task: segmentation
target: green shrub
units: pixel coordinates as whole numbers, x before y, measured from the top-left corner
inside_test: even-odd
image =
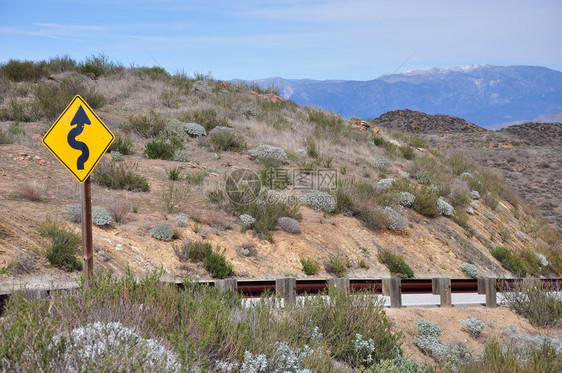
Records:
[[[308,276],[314,275],[318,274],[320,267],[319,263],[309,258],[301,258],[300,260],[302,267],[302,271]]]
[[[499,203],[499,199],[491,193],[485,193],[482,198],[485,204],[491,208],[492,210],[496,210],[497,207]]]
[[[109,57],[102,53],[99,54],[90,56],[85,58],[87,59],[79,65],[80,70],[83,74],[92,73],[98,76],[107,75],[117,73],[125,70],[122,64],[109,61]]]
[[[279,218],[284,217],[292,218],[296,220],[300,220],[301,216],[298,205],[279,201],[264,202],[255,200],[248,204],[241,204],[237,206],[233,206],[235,210],[235,215],[247,214],[255,218],[256,222],[253,227],[253,230],[258,233],[264,234],[269,240],[273,240],[269,232],[273,230],[277,224]]]
[[[496,247],[490,250],[491,254],[499,261],[504,268],[510,271],[520,277],[526,276],[529,272],[529,268],[527,264],[518,256],[512,253],[511,250],[505,247]]]
[[[200,171],[202,172],[197,172],[190,174],[186,174],[185,178],[188,184],[193,185],[198,185],[202,184],[204,180],[207,175],[207,171]]]
[[[378,147],[384,146],[384,145],[386,142],[381,136],[375,135],[374,134],[373,140],[372,140],[375,146],[380,146]]]
[[[164,190],[161,196],[163,204],[164,212],[170,213],[174,211],[185,199],[189,192],[189,187],[181,185],[176,185],[176,183],[169,183],[167,187]]]
[[[7,106],[0,111],[0,120],[8,120],[18,122],[30,122],[34,121],[38,119],[38,114],[32,102],[27,102],[18,100],[11,98]]]
[[[176,181],[180,179],[182,175],[181,174],[181,169],[178,167],[174,167],[166,171],[168,180],[172,181]]]
[[[133,143],[131,139],[127,138],[116,137],[116,138],[110,146],[107,151],[108,152],[117,151],[123,155],[128,155],[133,153]]]
[[[211,277],[216,278],[223,279],[227,277],[232,273],[233,269],[231,264],[227,263],[225,256],[219,253],[211,252],[203,261],[206,270],[211,273]]]
[[[7,63],[0,66],[0,74],[15,82],[30,81],[35,82],[42,78],[48,77],[49,73],[46,62],[44,61],[39,62],[29,61],[20,61],[11,59]]]
[[[194,262],[202,262],[206,270],[211,273],[212,277],[215,278],[223,279],[229,276],[232,272],[232,265],[228,263],[224,255],[217,252],[213,251],[211,243],[199,241],[194,242],[190,241],[184,242],[180,248],[173,248],[176,254],[180,260],[184,261],[188,259]]]
[[[238,216],[245,214],[249,215],[255,218],[256,222],[253,226],[253,230],[258,233],[265,235],[267,239],[272,240],[270,231],[274,229],[277,224],[278,219],[282,217],[287,217],[300,220],[301,216],[299,210],[299,205],[295,203],[288,203],[284,201],[276,201],[269,198],[266,192],[260,192],[252,189],[250,186],[243,183],[239,183],[227,177],[225,180],[225,187],[228,192],[229,198],[225,198],[224,190],[209,191],[208,196],[212,203],[221,204],[226,203],[224,207],[228,212]]]
[[[7,132],[0,129],[0,145],[5,144],[11,144],[14,142],[13,139]]]
[[[528,281],[530,282],[515,283],[513,288],[509,289],[503,289],[502,293],[505,301],[510,308],[517,313],[527,318],[531,324],[537,327],[554,327],[559,326],[562,319],[562,297],[560,294],[561,288],[560,284],[550,285],[544,285],[539,281]]]
[[[173,158],[176,148],[172,143],[166,140],[153,140],[145,145],[145,149],[143,153],[147,158],[152,159],[158,159],[169,160]]]
[[[124,124],[121,126],[124,131],[129,132],[133,132],[145,138],[149,138],[157,136],[160,132],[164,130],[166,126],[166,118],[162,115],[152,110],[147,114],[142,114],[135,116],[129,116]]]
[[[178,108],[181,101],[181,95],[179,91],[175,89],[171,89],[173,90],[166,90],[162,92],[159,98],[163,106],[170,108],[174,108],[174,109]]]
[[[305,143],[306,151],[307,155],[312,158],[317,158],[319,155],[314,138],[313,138],[309,136],[305,139]]]
[[[420,148],[426,148],[428,147],[427,143],[423,138],[419,137],[415,137],[411,139],[411,143],[413,147]]]
[[[307,108],[308,119],[310,123],[314,124],[316,128],[316,135],[326,137],[332,135],[338,135],[347,130],[348,130],[344,120],[339,116],[335,114],[326,112],[322,110]]]
[[[272,168],[265,168],[258,171],[260,178],[261,183],[263,186],[272,190],[282,190],[286,188],[291,185],[292,181],[289,175],[290,171],[282,168]]]
[[[552,263],[544,258],[548,263],[545,267],[541,260],[537,255],[537,253],[527,248],[521,251],[520,256],[523,261],[527,264],[529,270],[529,274],[536,276],[548,276],[550,273],[552,268],[551,267]]]
[[[471,200],[471,199],[468,194],[467,191],[460,187],[456,186],[452,187],[450,193],[448,197],[448,201],[450,202],[452,206],[456,208],[459,207],[459,208],[464,206],[468,204]]]
[[[466,373],[493,372],[511,372],[515,373],[524,372],[555,372],[561,370],[560,355],[557,351],[556,348],[545,342],[540,346],[532,346],[521,351],[512,345],[504,345],[493,339],[486,343],[480,359],[475,359],[462,367],[459,371]]]
[[[188,94],[191,90],[195,81],[196,80],[191,77],[189,77],[186,73],[182,71],[179,71],[171,77],[171,83],[175,86],[179,88],[184,94]]]
[[[302,304],[298,304],[291,307],[292,323],[299,326],[303,330],[315,330],[321,337],[319,341],[326,344],[326,348],[331,351],[330,357],[357,369],[350,369],[350,371],[368,371],[378,362],[385,359],[392,359],[401,355],[400,343],[401,333],[393,331],[392,324],[385,314],[382,298],[373,299],[369,296],[357,296],[346,291],[340,287],[331,287],[327,296],[312,296],[304,298]],[[331,369],[313,369],[312,371],[319,372],[340,371],[335,367]],[[330,360],[321,358],[319,360]]]
[[[324,264],[325,270],[330,273],[340,278],[342,278],[346,276],[348,272],[348,260],[340,255],[331,255],[328,259]]]
[[[62,79],[59,83],[47,82],[39,83],[35,88],[34,94],[36,106],[40,113],[48,119],[53,119],[58,117],[72,100],[75,95],[80,95],[94,110],[102,107],[106,104],[106,100],[104,96],[96,91],[95,87],[89,88],[83,83],[83,78],[79,76],[74,75]]]
[[[101,161],[97,166],[92,173],[92,180],[96,183],[112,189],[123,189],[133,191],[148,192],[150,189],[147,179],[143,176],[134,172],[138,169],[138,164],[131,164],[124,162]]]
[[[471,159],[467,157],[462,153],[455,153],[450,156],[447,160],[451,168],[452,172],[456,175],[460,175],[465,172],[470,172],[476,168],[476,163]]]
[[[0,144],[8,144],[15,143],[13,144],[28,145],[31,141],[31,137],[26,133],[25,129],[20,126],[17,123],[10,126],[6,132],[0,130]]]
[[[179,115],[178,119],[183,122],[193,122],[198,124],[204,127],[207,132],[218,126],[228,127],[230,123],[226,119],[218,117],[216,110],[212,109],[203,109],[205,110],[200,110],[185,112]]]
[[[422,215],[429,217],[436,217],[439,213],[436,206],[437,201],[439,197],[438,192],[431,188],[426,186],[421,186],[415,193],[415,199],[413,209]]]
[[[47,64],[49,71],[55,73],[59,73],[67,71],[75,71],[77,68],[77,62],[67,55],[63,56],[59,56],[52,58],[50,58]]]
[[[138,74],[136,75],[142,76],[146,76],[153,80],[167,80],[171,78],[170,74],[163,68],[161,67],[156,66],[152,67],[142,67],[134,68],[134,72]]]
[[[187,248],[188,256],[189,260],[196,262],[201,262],[213,252],[212,245],[208,242],[203,242],[199,241],[195,242],[190,242],[190,240],[187,244]]]
[[[245,139],[241,136],[237,134],[232,131],[220,131],[222,132],[212,133],[210,136],[209,141],[214,152],[225,151],[238,151],[246,149],[246,143]]]
[[[461,227],[467,229],[469,228],[468,223],[468,219],[469,219],[468,215],[464,209],[460,208],[455,208],[454,213],[452,217],[453,221],[459,225]]]
[[[403,258],[399,256],[394,254],[387,250],[383,250],[379,252],[378,257],[379,261],[386,265],[391,273],[393,273],[402,278],[410,278],[414,276],[414,272],[410,267],[404,260]]]
[[[467,181],[470,188],[479,192],[483,199],[487,193],[485,192],[489,192],[491,197],[495,199],[502,194],[505,188],[503,184],[495,173],[488,169],[483,169],[481,168],[475,173],[473,178],[468,178]],[[491,207],[495,208],[493,200],[489,200]]]
[[[69,228],[58,222],[56,218],[54,220],[47,214],[46,221],[39,226],[38,230],[41,236],[50,239],[50,243],[47,248],[46,256],[50,263],[69,272],[82,269],[82,262],[76,256],[81,240],[80,236],[76,234]]]
[[[404,145],[399,148],[399,149],[403,157],[408,160],[412,160],[415,158],[415,154],[414,149],[413,147],[406,145]]]

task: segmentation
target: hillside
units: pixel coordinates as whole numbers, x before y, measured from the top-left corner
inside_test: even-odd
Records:
[[[204,77],[171,76],[158,68],[125,68],[100,63],[100,74],[87,76],[77,67],[56,68],[53,61],[48,72],[33,80],[17,81],[4,66],[0,89],[3,99],[0,108],[1,147],[0,156],[0,276],[7,280],[18,276],[62,275],[66,273],[45,258],[50,244],[45,222],[78,231],[79,227],[72,204],[78,203],[79,184],[41,143],[41,138],[75,93],[81,94],[119,139],[112,150],[121,152],[106,155],[93,176],[93,205],[107,208],[114,222],[94,227],[95,265],[121,274],[128,268],[139,275],[161,267],[169,277],[212,277],[207,253],[193,242],[207,243],[234,268],[231,276],[242,278],[268,278],[289,275],[306,277],[301,258],[319,266],[315,276],[387,277],[398,270],[386,252],[404,260],[412,268],[414,277],[466,276],[459,267],[467,262],[476,266],[481,276],[560,275],[559,238],[491,172],[462,155],[445,156],[427,149],[422,139],[397,131],[383,130],[377,135],[356,129],[335,114],[296,105],[269,91]],[[493,256],[495,247],[505,247],[523,267],[517,270]],[[544,267],[538,260],[541,254],[549,261]],[[252,189],[257,181],[262,190]]]
[[[482,165],[496,169],[502,176],[505,183],[509,185],[556,229],[562,232],[562,197],[560,193],[562,186],[560,178],[561,171],[562,154],[560,150],[562,125],[555,123],[528,123],[508,127],[497,131],[475,132],[471,133],[458,130],[433,134],[425,132],[421,134],[428,142],[433,147],[448,154],[462,152],[468,155]],[[437,126],[436,123],[429,126]]]
[[[370,121],[377,125],[411,134],[422,133],[436,133],[459,132],[485,132],[485,129],[474,124],[468,122],[461,118],[453,117],[446,115],[431,115],[406,109],[387,112],[377,118]]]
[[[535,66],[512,66],[468,65],[456,67],[417,69],[394,75],[385,75],[369,81],[346,81],[336,80],[318,81],[305,79],[297,80],[274,78],[253,81],[263,87],[277,86],[284,97],[302,105],[311,105],[342,114],[345,117],[356,116],[364,118],[375,118],[386,112],[399,109],[408,109],[433,114],[443,114],[462,118],[483,127],[495,124],[521,120],[544,114],[562,111],[562,72]]]
[[[562,123],[525,123],[520,125],[515,125],[503,128],[498,132],[503,133],[507,133],[515,136],[531,145],[540,146],[562,147]]]

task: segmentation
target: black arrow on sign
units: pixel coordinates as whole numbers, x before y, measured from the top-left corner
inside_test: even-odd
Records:
[[[89,156],[89,150],[86,144],[75,139],[82,133],[84,129],[84,125],[90,125],[91,123],[87,115],[82,106],[79,106],[77,112],[71,122],[71,126],[76,125],[76,127],[71,129],[68,134],[67,139],[69,145],[74,149],[82,151],[82,154],[78,157],[77,162],[77,170],[84,170],[84,163],[88,160]]]

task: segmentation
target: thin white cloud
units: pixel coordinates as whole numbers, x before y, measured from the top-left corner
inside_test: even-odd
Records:
[[[106,27],[94,25],[67,25],[63,24],[45,23],[34,23],[34,25],[47,28],[54,30],[75,31],[88,31],[97,30],[97,31],[106,29]]]
[[[41,37],[60,40],[71,40],[64,37],[59,36],[44,32],[36,31],[28,31],[13,27],[0,27],[0,34],[8,34],[25,35]]]

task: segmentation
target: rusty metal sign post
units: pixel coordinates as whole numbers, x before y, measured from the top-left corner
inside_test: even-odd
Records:
[[[81,96],[77,94],[43,137],[43,143],[51,152],[71,173],[81,184],[81,219],[82,241],[83,270],[86,286],[89,286],[90,279],[93,272],[93,249],[90,175],[113,141],[114,136]]]

